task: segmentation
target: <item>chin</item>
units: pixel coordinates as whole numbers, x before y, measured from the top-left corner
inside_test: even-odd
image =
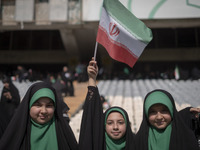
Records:
[[[156,126],[157,129],[165,129],[167,127],[165,126]]]
[[[115,136],[113,137],[112,138],[112,139],[117,140],[121,138],[121,136],[119,137],[118,135],[117,137]]]

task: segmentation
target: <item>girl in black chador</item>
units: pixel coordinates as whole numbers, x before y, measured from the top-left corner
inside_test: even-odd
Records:
[[[161,89],[157,89],[152,91],[148,93],[144,100],[143,113],[143,120],[141,124],[140,128],[136,135],[136,144],[137,150],[194,150],[198,150],[197,140],[191,126],[192,121],[191,120],[192,116],[191,112],[194,111],[195,113],[198,112],[198,109],[189,107],[184,109],[179,112],[177,112],[174,100],[171,94],[166,91]]]
[[[62,101],[57,98],[55,89],[50,85],[44,82],[37,82],[30,86],[21,102],[12,119],[6,129],[0,141],[0,150],[40,150],[38,149],[45,150],[77,150],[78,146],[74,135],[71,129],[67,120],[63,116],[63,111],[62,113],[63,105]]]
[[[88,85],[88,93],[83,108],[83,113],[81,127],[79,142],[79,150],[135,150],[134,134],[133,133],[131,129],[129,120],[127,112],[123,109],[119,107],[112,107],[108,109],[104,114],[103,111],[102,104],[96,83],[96,77],[98,73],[98,67],[96,63],[96,61],[92,60],[89,62],[88,69],[88,74],[89,78]]]

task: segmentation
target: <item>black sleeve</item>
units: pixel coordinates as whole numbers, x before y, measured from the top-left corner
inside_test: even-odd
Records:
[[[179,114],[181,118],[188,127],[193,130],[193,126],[194,116],[190,111],[190,108],[192,107],[187,107],[183,109],[178,112],[178,114]]]
[[[12,97],[12,100],[13,102],[17,107],[20,103],[20,98],[19,91],[16,89],[10,92],[13,92],[11,93]]]
[[[88,86],[88,92],[86,98],[85,103],[83,107],[83,113],[81,125],[79,141],[79,150],[102,150],[104,145],[103,144],[104,129],[103,122],[103,110],[100,98],[99,92],[97,87]]]

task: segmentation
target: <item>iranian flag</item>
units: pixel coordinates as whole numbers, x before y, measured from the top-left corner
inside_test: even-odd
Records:
[[[102,10],[96,41],[105,47],[105,48],[108,52],[110,56],[111,57],[116,60],[127,64],[131,67],[133,67],[139,57],[147,45],[152,39],[152,33],[150,29],[141,21],[136,17],[122,4],[117,0],[104,0]]]

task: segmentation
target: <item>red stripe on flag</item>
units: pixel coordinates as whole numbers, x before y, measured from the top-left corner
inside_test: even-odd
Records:
[[[110,57],[111,57],[116,60],[127,64],[131,67],[133,67],[136,62],[138,58],[132,53],[131,52],[129,49],[122,44],[113,40],[110,38],[109,37],[106,31],[104,31],[104,28],[100,26],[99,26],[98,30],[97,39],[96,39],[98,43],[99,43],[104,46],[108,53],[109,53]]]

